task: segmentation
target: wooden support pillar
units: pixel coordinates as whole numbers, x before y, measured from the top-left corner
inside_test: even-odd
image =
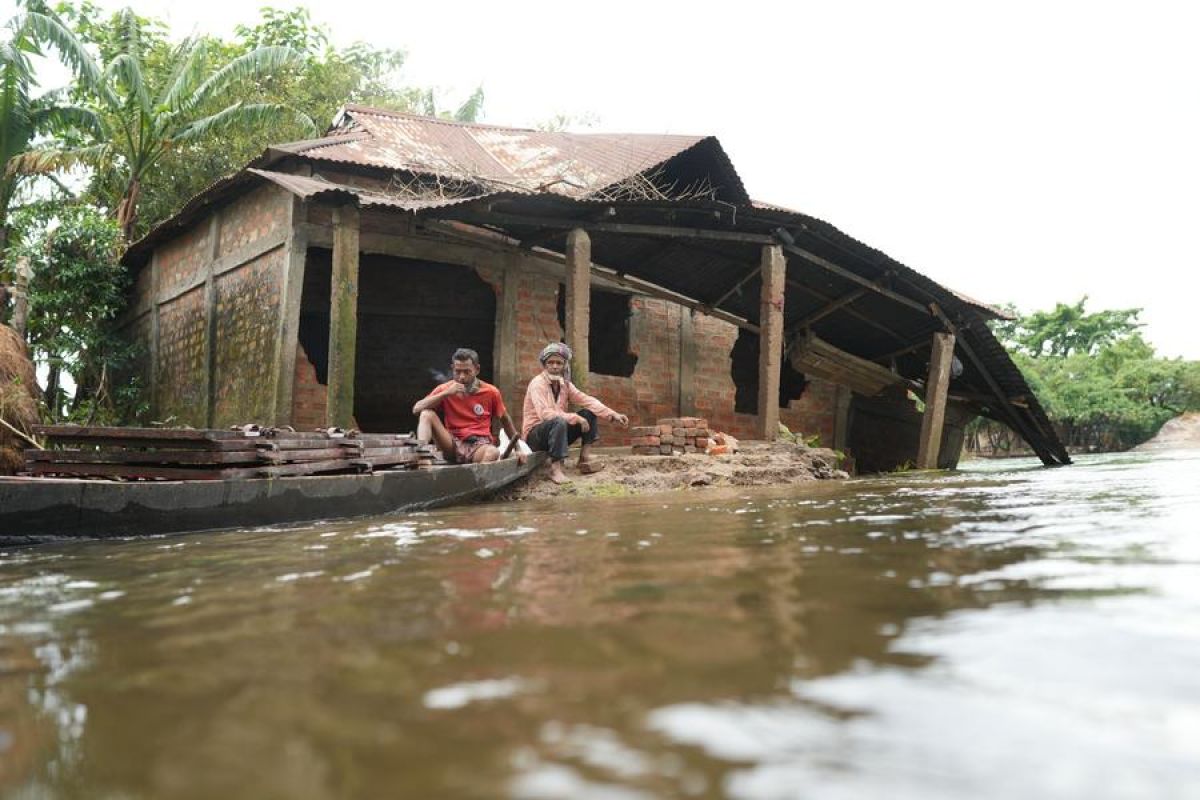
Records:
[[[696,416],[695,393],[695,368],[697,353],[694,331],[694,312],[680,307],[680,324],[679,328],[680,352],[678,373],[679,377],[679,416]]]
[[[327,425],[348,428],[353,426],[358,289],[359,285],[359,209],[351,204],[333,209],[333,239],[327,397]]]
[[[149,368],[148,380],[150,413],[157,419],[161,407],[158,394],[158,385],[160,342],[160,319],[159,296],[160,275],[159,258],[159,247],[152,252],[150,263],[148,267],[151,271],[150,282],[150,294],[151,298],[150,311],[150,338],[148,358]]]
[[[786,272],[786,260],[780,245],[767,245],[762,248],[761,277],[762,286],[760,308],[758,434],[763,440],[773,441],[779,436],[779,398],[783,345],[783,309]]]
[[[586,388],[589,368],[588,337],[590,318],[590,285],[591,251],[590,236],[584,229],[571,229],[567,237],[566,262],[565,334],[567,343],[573,353],[571,368],[571,380],[577,387]]]
[[[835,405],[835,415],[833,449],[846,452],[849,438],[850,408],[854,392],[848,387],[843,385],[838,385],[836,390]]]
[[[917,469],[936,469],[941,445],[947,398],[955,341],[953,333],[934,333],[924,401],[925,405],[921,428],[917,461]]]
[[[281,290],[282,303],[276,347],[276,383],[274,416],[275,424],[281,426],[291,424],[294,394],[294,382],[298,349],[299,321],[308,246],[306,219],[308,206],[302,199],[289,197],[289,234],[282,263]]]

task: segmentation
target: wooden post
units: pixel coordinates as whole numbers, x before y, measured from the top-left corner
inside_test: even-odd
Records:
[[[160,314],[159,291],[160,281],[159,246],[152,252],[149,267],[151,271],[150,289],[151,299],[150,322],[151,326],[148,358],[149,364],[149,372],[148,379],[150,404],[150,413],[156,418],[161,407],[158,392],[158,385],[160,342]]]
[[[697,358],[697,350],[694,333],[694,311],[681,307],[679,333],[680,344],[678,373],[679,377],[679,416],[696,416],[695,393],[695,366]]]
[[[307,204],[299,198],[290,197],[289,225],[290,231],[284,253],[281,295],[283,299],[276,348],[276,383],[274,416],[275,424],[280,426],[292,423],[295,367],[297,357],[300,313],[308,247],[306,222]]]
[[[847,444],[849,440],[849,427],[850,409],[853,393],[849,387],[842,385],[838,385],[836,390],[835,405],[835,418],[833,448],[843,452],[847,451]]]
[[[358,289],[359,285],[359,212],[356,206],[344,205],[333,209],[333,238],[330,322],[326,421],[328,425],[349,428],[353,426]]]
[[[571,368],[571,380],[577,387],[586,388],[589,365],[588,340],[590,317],[590,282],[591,252],[590,237],[584,229],[572,229],[567,238],[566,262],[565,337],[573,353]]]
[[[955,341],[953,333],[934,333],[929,372],[926,383],[925,408],[922,421],[917,459],[917,469],[936,469],[940,450],[948,391]]]
[[[762,250],[761,275],[762,286],[760,308],[758,433],[760,438],[767,441],[775,441],[779,431],[779,398],[782,357],[783,311],[786,263],[781,245],[765,245]]]

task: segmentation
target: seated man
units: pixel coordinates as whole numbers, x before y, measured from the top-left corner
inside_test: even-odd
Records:
[[[492,420],[496,419],[512,440],[518,437],[515,425],[507,413],[499,390],[494,386],[478,379],[479,357],[476,351],[461,347],[453,354],[452,365],[453,379],[438,386],[428,395],[413,406],[413,414],[419,417],[417,436],[421,443],[435,442],[449,463],[479,463],[497,461],[501,455],[492,437]],[[518,458],[523,464],[524,458],[518,449]],[[440,418],[436,408],[441,410]]]
[[[609,408],[598,400],[581,391],[569,381],[569,363],[572,353],[567,344],[555,342],[546,346],[538,357],[545,370],[529,382],[523,406],[523,437],[534,452],[545,451],[550,453],[549,476],[557,484],[569,481],[562,468],[570,444],[581,438],[579,461],[581,467],[589,462],[591,446],[598,436],[597,416],[602,416],[623,426],[628,425],[628,417]],[[568,412],[568,403],[583,407],[579,413]]]

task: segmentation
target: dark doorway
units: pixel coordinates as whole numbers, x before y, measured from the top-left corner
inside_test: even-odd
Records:
[[[496,297],[493,288],[468,267],[374,255],[362,255],[360,262],[354,417],[363,431],[400,432],[415,430],[416,421],[410,410],[413,404],[446,378],[454,349],[467,346],[480,354],[482,379],[492,381]],[[298,337],[323,384],[327,379],[331,251],[314,247],[308,251]]]
[[[758,414],[759,382],[759,335],[740,328],[732,352],[731,376],[735,385],[735,413]],[[807,382],[803,374],[794,369],[786,357],[782,361],[780,380],[779,407],[785,409],[791,400],[799,398],[803,392]]]
[[[588,371],[595,374],[622,377],[632,377],[639,356],[632,353],[630,324],[632,315],[631,295],[592,288],[590,294],[588,344],[589,358]],[[566,284],[559,284],[557,300],[557,314],[560,327],[566,330]]]

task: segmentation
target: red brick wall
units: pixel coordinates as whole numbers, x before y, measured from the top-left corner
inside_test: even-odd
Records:
[[[293,404],[290,424],[298,430],[309,430],[325,426],[327,403],[327,387],[319,382],[316,371],[302,345],[298,344],[293,387]]]
[[[630,350],[639,357],[631,378],[589,374],[588,392],[618,411],[629,414],[631,425],[648,425],[661,418],[680,416],[680,316],[692,313],[681,306],[651,298],[633,296]],[[747,439],[756,438],[756,415],[734,414],[734,384],[731,374],[731,352],[737,337],[737,326],[698,313],[692,320],[696,350],[693,384],[695,415],[708,419],[710,427]],[[518,386],[504,397],[515,417],[519,417],[527,381],[541,370],[537,355],[545,344],[562,338],[556,307],[559,282],[554,277],[522,272],[515,300],[520,310],[517,324]],[[791,431],[820,435],[822,444],[829,447],[833,441],[836,386],[814,378],[801,397],[780,412],[781,420]],[[628,445],[628,432],[608,424],[604,426],[603,445]]]

